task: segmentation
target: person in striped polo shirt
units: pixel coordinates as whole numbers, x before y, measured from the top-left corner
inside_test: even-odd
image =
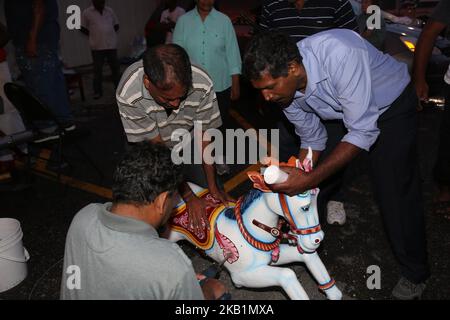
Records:
[[[192,133],[195,123],[201,122],[203,132],[209,129],[218,128],[222,125],[222,121],[212,80],[204,70],[190,63],[188,55],[182,47],[174,44],[153,46],[147,50],[142,60],[135,63],[128,68],[123,75],[118,87],[116,95],[120,115],[127,138],[129,143],[134,143],[147,140],[153,143],[163,143],[172,149],[180,142],[172,140],[172,133],[178,129],[184,129]],[[215,165],[206,164],[202,156],[202,164],[184,164],[184,174],[187,181],[191,181],[204,188],[208,188],[212,196],[226,205],[233,199],[217,185]],[[180,186],[180,194],[187,203],[191,224],[196,230],[200,230],[205,214],[206,201],[196,197],[186,182]],[[201,141],[202,154],[210,141]]]

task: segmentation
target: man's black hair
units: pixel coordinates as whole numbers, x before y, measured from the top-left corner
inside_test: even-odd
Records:
[[[117,166],[113,179],[113,185],[112,190],[114,203],[131,204],[139,206],[146,205],[154,201],[158,195],[167,191],[171,193],[175,192],[179,184],[182,180],[182,174],[180,166],[177,166],[172,162],[170,150],[165,146],[161,144],[154,144],[150,142],[141,142],[132,146]]]
[[[244,56],[243,69],[244,75],[250,80],[258,80],[263,72],[268,72],[273,78],[286,77],[288,74],[288,65],[292,62],[302,63],[302,59],[297,46],[295,42],[286,35],[276,32],[265,32],[256,35],[250,42]]]
[[[147,76],[154,85],[161,89],[166,90],[170,89],[173,85],[175,83],[179,84],[188,89],[192,87],[192,74],[191,65],[188,54],[186,52],[181,46],[174,44],[169,44],[165,45],[158,45],[148,48],[144,55],[143,59],[144,71]],[[168,79],[168,74],[173,75],[173,78]]]

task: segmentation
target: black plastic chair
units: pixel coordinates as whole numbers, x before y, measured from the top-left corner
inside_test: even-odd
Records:
[[[57,171],[58,181],[60,181],[61,173],[64,160],[64,150],[67,145],[73,145],[75,148],[83,157],[98,173],[103,180],[104,174],[98,167],[91,158],[77,142],[85,137],[90,133],[77,130],[68,132],[54,114],[50,108],[43,103],[36,97],[25,87],[21,85],[13,83],[5,83],[4,90],[6,95],[19,112],[25,125],[26,129],[31,131],[38,137],[41,131],[38,125],[43,122],[51,122],[55,124],[58,138],[49,141],[39,142],[33,141],[29,143],[41,147],[48,146],[52,147],[56,146],[57,156]]]

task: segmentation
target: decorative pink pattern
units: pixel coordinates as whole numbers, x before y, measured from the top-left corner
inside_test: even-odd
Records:
[[[174,217],[173,220],[174,224],[182,227],[187,230],[191,233],[195,235],[197,239],[201,241],[205,240],[207,235],[205,231],[199,232],[195,232],[195,231],[190,225],[189,220],[189,216],[188,214],[184,214]],[[204,221],[202,221],[202,230],[206,230],[206,225]]]
[[[313,168],[312,161],[311,159],[305,158],[303,162],[303,165],[302,166],[304,171],[307,172],[311,172]]]
[[[280,248],[278,247],[274,249],[271,254],[271,258],[273,263],[274,263],[278,262],[280,255]]]
[[[227,237],[219,232],[217,225],[215,230],[216,238],[220,247],[223,251],[224,258],[226,258],[228,263],[232,264],[238,260],[239,258],[239,254],[238,250],[232,241]]]
[[[203,241],[207,238],[208,234],[207,235],[206,223],[210,223],[210,221],[201,221],[202,225],[202,231],[198,232],[191,227],[189,219],[189,213],[185,214],[180,214],[174,217],[172,223],[181,227],[185,229],[194,235],[198,240]],[[212,205],[206,206],[207,217],[214,211],[214,209],[220,205],[220,201],[216,199],[209,193],[204,196],[204,199]]]

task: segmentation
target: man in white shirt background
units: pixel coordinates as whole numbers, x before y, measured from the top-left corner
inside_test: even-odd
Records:
[[[114,84],[116,88],[120,79],[120,67],[117,56],[117,33],[119,30],[119,22],[117,17],[112,8],[105,5],[106,0],[92,0],[92,6],[83,11],[82,18],[82,26],[81,31],[85,34],[89,36],[89,43],[91,48],[94,67],[94,99],[99,99],[103,94],[102,86],[103,76],[103,66],[106,59],[111,69]]]
[[[165,26],[167,31],[166,34],[166,39],[165,43],[168,44],[172,43],[173,31],[178,18],[185,14],[185,10],[181,7],[177,6],[177,0],[165,0],[166,8],[161,15],[160,23]]]

